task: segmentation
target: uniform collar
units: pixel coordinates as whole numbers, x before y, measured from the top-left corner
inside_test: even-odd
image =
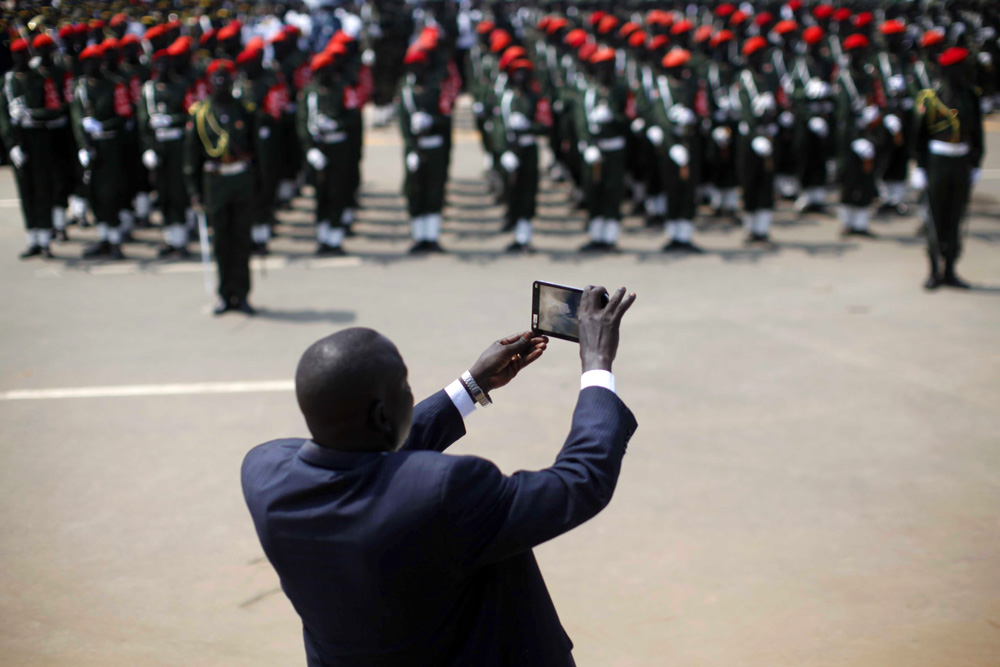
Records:
[[[298,457],[310,464],[328,469],[339,470],[346,470],[361,466],[376,460],[389,452],[368,452],[344,451],[323,447],[311,440],[306,440],[299,450]]]

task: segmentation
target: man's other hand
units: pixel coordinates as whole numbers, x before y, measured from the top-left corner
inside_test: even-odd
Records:
[[[544,336],[533,337],[531,332],[523,332],[496,341],[485,350],[469,371],[478,385],[487,392],[506,385],[525,367],[540,357],[547,347],[548,337]]]
[[[579,326],[580,352],[583,372],[600,369],[610,371],[617,351],[620,325],[624,313],[629,309],[636,298],[636,293],[626,293],[626,288],[622,287],[615,291],[605,305],[603,301],[607,291],[603,286],[587,286],[584,290],[579,309]]]

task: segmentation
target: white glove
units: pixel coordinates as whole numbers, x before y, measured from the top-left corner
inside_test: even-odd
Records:
[[[141,159],[144,166],[150,171],[155,170],[159,163],[158,157],[155,151],[151,149],[147,149],[142,154]]]
[[[972,187],[975,187],[979,181],[981,176],[981,169],[977,167],[971,169],[970,176],[970,183]]]
[[[873,124],[880,114],[880,111],[878,107],[873,105],[869,105],[864,108],[861,115],[859,123],[859,127],[867,127]]]
[[[927,186],[927,178],[925,169],[918,167],[914,167],[910,173],[909,182],[912,189],[916,191],[923,191]]]
[[[149,125],[151,129],[158,129],[168,127],[171,123],[170,115],[165,114],[155,114],[150,116]]]
[[[553,110],[557,113],[561,113],[564,108],[564,104],[562,100],[556,100],[552,106]]]
[[[323,114],[318,114],[316,124],[318,130],[325,133],[338,131],[339,123],[335,120]]]
[[[680,144],[675,144],[669,149],[668,153],[672,161],[673,161],[680,167],[686,167],[689,161],[689,153],[686,147]]]
[[[775,99],[773,94],[769,92],[758,95],[753,101],[752,108],[753,115],[757,117],[763,116],[766,112],[773,111],[776,107]]]
[[[658,147],[664,142],[664,131],[658,126],[653,124],[646,132],[646,136],[653,145]]]
[[[641,134],[644,129],[646,124],[644,119],[640,118],[635,118],[630,125],[631,131],[635,134]]]
[[[79,149],[78,154],[78,159],[80,163],[84,168],[88,167],[91,161],[91,157],[89,151],[86,149]]]
[[[602,156],[599,148],[595,146],[589,146],[584,150],[583,155],[584,160],[588,165],[592,165],[602,161]]]
[[[377,21],[371,21],[368,25],[368,36],[374,39],[378,39],[382,37],[383,33],[379,24]]]
[[[861,159],[866,160],[874,159],[875,151],[873,143],[869,139],[859,138],[851,142],[851,148]]]
[[[794,116],[791,112],[786,110],[782,112],[779,116],[778,121],[781,126],[787,128],[792,126],[794,122]]]
[[[26,160],[27,157],[21,147],[16,145],[10,149],[9,154],[10,159],[15,168],[21,169]]]
[[[830,86],[827,82],[817,78],[811,78],[805,87],[805,94],[810,99],[821,99],[827,97],[830,92]]]
[[[696,119],[694,112],[688,108],[678,104],[674,104],[668,112],[668,119],[672,121],[673,123],[682,126],[692,125]]]
[[[433,124],[433,119],[427,112],[417,111],[411,115],[410,122],[411,132],[418,135],[430,128]]]
[[[888,132],[893,135],[898,135],[902,129],[902,123],[898,116],[890,114],[885,116],[883,119],[883,124]]]
[[[711,134],[712,138],[720,147],[724,148],[729,145],[731,138],[731,132],[728,127],[721,127],[721,126],[714,129]]]
[[[515,172],[519,166],[519,160],[513,152],[509,151],[505,151],[500,158],[500,162],[503,169],[509,173]]]
[[[531,122],[525,115],[519,112],[516,112],[510,115],[510,128],[517,131],[523,131],[531,129]]]
[[[419,155],[415,152],[411,152],[406,155],[405,161],[407,170],[411,172],[416,172],[420,165],[420,159]]]
[[[818,116],[810,118],[808,122],[808,127],[811,132],[823,138],[827,137],[829,133],[829,127],[827,121],[821,117]]]
[[[772,153],[772,146],[771,142],[768,138],[761,136],[756,136],[751,142],[751,149],[759,156],[763,158],[769,157]]]
[[[484,112],[484,108],[482,103],[478,101],[473,103],[472,108],[474,112],[477,116],[481,116]]]
[[[366,49],[362,54],[361,61],[363,65],[370,67],[374,64],[375,60],[375,52],[371,49]]]
[[[599,104],[592,112],[587,121],[600,124],[609,122],[613,119],[613,115],[609,107],[604,104]]]
[[[83,130],[88,134],[92,135],[103,132],[103,124],[92,117],[84,117],[81,122]]]
[[[24,101],[24,97],[18,97],[13,99],[8,108],[8,113],[11,119],[13,125],[17,126],[21,125],[25,120],[30,120],[31,115]]]
[[[887,88],[892,92],[900,92],[905,90],[905,78],[901,75],[897,74],[889,77],[887,83]]]
[[[306,154],[306,160],[315,170],[320,171],[324,169],[327,165],[328,161],[326,157],[320,149],[313,147],[308,150]]]

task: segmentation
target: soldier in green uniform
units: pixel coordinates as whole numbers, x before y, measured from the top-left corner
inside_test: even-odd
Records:
[[[134,116],[126,86],[120,78],[107,74],[102,70],[103,48],[92,44],[79,55],[84,72],[77,85],[71,110],[79,161],[84,170],[90,207],[97,221],[99,241],[85,249],[83,254],[84,258],[108,257],[122,260],[121,244],[124,239],[121,223],[128,196],[123,146],[125,126]]]
[[[712,184],[710,205],[716,217],[729,217],[739,224],[736,212],[739,202],[739,183],[735,140],[738,130],[739,113],[730,95],[735,74],[731,62],[736,49],[733,32],[724,28],[712,36],[710,43],[711,59],[706,68],[706,74],[712,118],[712,127],[706,149],[705,159],[711,166],[709,172]],[[727,17],[732,13],[726,8],[721,11]]]
[[[833,89],[831,83],[835,66],[824,42],[824,31],[818,26],[810,26],[803,31],[802,40],[807,50],[795,58],[792,73],[795,84],[793,103],[796,110],[793,150],[798,166],[798,177],[802,192],[795,205],[796,210],[800,213],[825,211],[829,171],[828,164],[834,157],[835,106]]]
[[[185,222],[185,211],[189,203],[184,182],[184,130],[188,116],[185,101],[188,86],[186,81],[177,75],[172,65],[172,57],[165,48],[153,54],[152,61],[155,79],[144,82],[137,111],[142,164],[153,173],[158,194],[157,205],[162,216],[164,242],[158,253],[161,258],[176,254],[183,258],[188,257],[188,231]]]
[[[251,224],[253,220],[254,150],[256,133],[255,122],[256,109],[251,105],[233,98],[232,84],[236,69],[230,60],[215,60],[206,68],[211,96],[192,106],[186,128],[184,176],[193,210],[203,211],[214,232],[214,246],[219,278],[218,292],[220,299],[214,311],[217,316],[234,309],[252,316],[255,312],[247,300],[250,289]]]
[[[139,227],[148,227],[151,207],[149,173],[142,167],[139,131],[133,122],[126,132],[128,140],[127,153],[127,172],[129,179],[129,199],[133,201],[136,222]],[[119,72],[126,85],[132,105],[136,110],[141,103],[142,86],[150,77],[150,69],[140,56],[141,46],[139,38],[132,33],[121,38],[119,45],[121,56]],[[119,26],[125,25],[124,14],[118,14]]]
[[[276,224],[275,213],[276,194],[281,173],[282,149],[280,127],[283,112],[288,100],[288,91],[282,79],[272,70],[263,66],[263,44],[252,41],[237,58],[236,63],[239,74],[234,84],[233,94],[236,99],[253,107],[256,114],[255,122],[254,153],[257,165],[253,207],[255,217],[251,231],[255,251],[260,254],[268,253],[267,244],[271,238],[272,226]]]
[[[312,169],[316,193],[317,255],[344,255],[341,245],[344,239],[343,212],[349,202],[348,173],[350,148],[344,122],[344,84],[342,77],[346,50],[338,45],[312,57],[312,80],[300,93],[297,106],[298,134],[307,162]]]
[[[21,258],[36,256],[53,257],[49,248],[51,238],[52,214],[56,195],[51,176],[56,166],[53,139],[57,136],[46,128],[46,119],[61,111],[62,103],[51,89],[47,90],[44,79],[29,67],[28,43],[22,38],[11,43],[12,70],[4,74],[2,94],[0,94],[0,135],[14,169],[19,196],[28,236],[28,245]]]
[[[281,142],[284,148],[280,168],[281,172],[277,195],[278,207],[282,209],[289,208],[295,195],[303,165],[303,155],[300,143],[297,139],[297,100],[301,91],[308,85],[311,75],[310,65],[307,56],[298,46],[300,33],[296,27],[288,25],[272,38],[273,59],[288,88],[288,102],[283,112],[281,126]]]
[[[915,150],[917,167],[911,176],[915,190],[926,190],[926,201],[929,215],[927,233],[930,273],[924,287],[931,289],[944,285],[965,289],[969,285],[958,276],[955,268],[961,249],[961,222],[966,210],[971,191],[979,179],[981,162],[984,152],[984,141],[979,96],[968,81],[967,63],[968,52],[965,48],[953,47],[944,51],[938,58],[942,76],[934,88],[921,90],[916,99],[915,110],[916,115]]]
[[[46,114],[45,126],[53,135],[55,167],[51,173],[55,195],[52,212],[52,224],[57,240],[66,240],[66,205],[75,185],[83,172],[77,171],[72,130],[70,126],[69,109],[74,81],[70,71],[64,68],[56,56],[54,39],[47,33],[43,31],[33,39],[31,45],[35,57],[31,61],[31,68],[45,80],[47,107],[50,113]],[[79,216],[85,216],[87,206],[80,201],[75,212]],[[61,102],[58,110],[52,102],[57,99]]]
[[[423,49],[410,47],[403,59],[409,71],[401,91],[399,109],[401,130],[404,142],[406,174],[404,186],[414,241],[410,253],[443,252],[438,241],[441,229],[448,158],[444,132],[448,130],[447,99],[428,71],[428,55]]]
[[[621,204],[625,191],[624,176],[626,157],[626,136],[630,124],[626,114],[627,88],[624,83],[617,80],[615,74],[615,50],[603,47],[597,49],[589,59],[594,75],[576,108],[577,135],[584,144],[582,154],[589,171],[588,188],[589,242],[582,247],[582,251],[608,251],[614,249],[620,232]]]
[[[394,98],[405,67],[404,59],[409,39],[414,30],[414,22],[413,13],[404,0],[377,0],[374,4],[368,27],[368,34],[371,40],[371,47],[376,56],[373,65],[374,92],[372,101],[376,107],[375,122],[376,126],[387,125],[392,115]]]
[[[888,137],[878,167],[882,203],[879,210],[893,211],[902,216],[910,211],[905,201],[907,172],[912,153],[913,115],[914,98],[918,90],[916,80],[909,67],[909,60],[905,34],[906,27],[900,20],[890,19],[882,24],[879,29],[885,40],[885,47],[877,54],[875,64],[879,79],[886,96],[886,112],[883,123]]]

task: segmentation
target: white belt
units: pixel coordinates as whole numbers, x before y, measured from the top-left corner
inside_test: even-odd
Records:
[[[228,163],[206,162],[203,169],[207,173],[216,173],[224,176],[240,174],[248,170],[249,166],[248,160]]]
[[[967,143],[952,143],[933,139],[928,142],[928,149],[931,154],[942,156],[956,157],[968,155],[969,147]]]
[[[613,151],[625,149],[626,141],[625,137],[614,137],[605,139],[598,140],[597,145],[602,151]]]
[[[67,125],[68,118],[64,116],[47,122],[45,124],[46,129],[54,129],[63,127]]]
[[[331,144],[343,142],[347,137],[346,132],[330,132],[328,133],[322,133],[315,137],[316,142],[319,143]]]
[[[183,128],[159,128],[155,130],[155,136],[156,140],[162,142],[178,140],[182,138],[184,132]]]
[[[119,132],[112,130],[107,131],[95,132],[89,135],[92,139],[99,140],[107,140],[116,138]]]
[[[441,135],[431,135],[433,136],[422,137],[418,138],[417,143],[418,147],[424,149],[430,149],[442,147],[444,144],[444,137]]]
[[[523,146],[531,146],[536,145],[536,136],[529,134],[519,136],[517,141],[518,145]]]
[[[55,129],[63,127],[67,125],[67,118],[65,116],[49,121],[36,120],[28,118],[12,124],[18,127],[23,127],[29,129]]]

